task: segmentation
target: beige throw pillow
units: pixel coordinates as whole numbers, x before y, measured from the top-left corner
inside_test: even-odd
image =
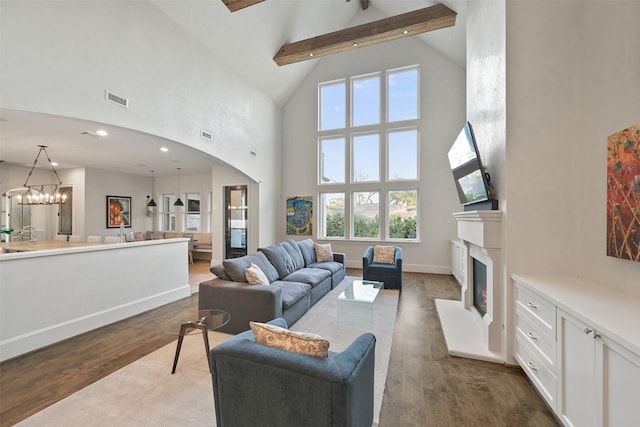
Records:
[[[374,250],[373,263],[377,263],[394,264],[395,260],[395,246],[385,246],[375,245]]]
[[[276,326],[263,323],[254,322],[250,322],[250,326],[254,336],[255,341],[260,344],[279,349],[320,358],[324,358],[328,357],[329,342],[318,335],[309,333],[296,332]]]
[[[315,243],[314,245],[316,257],[316,262],[322,262],[333,261],[333,255],[331,245],[330,243],[326,244],[319,244]]]
[[[245,270],[245,276],[249,284],[258,285],[269,285],[270,283],[264,272],[260,269],[261,268],[252,262],[249,267]]]

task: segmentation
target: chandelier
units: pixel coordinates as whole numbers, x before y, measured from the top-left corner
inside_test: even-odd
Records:
[[[67,195],[59,190],[62,183],[55,169],[47,151],[47,146],[42,145],[38,145],[39,150],[31,169],[24,184],[25,190],[17,195],[18,204],[25,205],[41,205],[64,204],[67,200]],[[29,181],[43,151],[45,153],[48,162],[58,182],[57,184],[45,184],[29,185]]]

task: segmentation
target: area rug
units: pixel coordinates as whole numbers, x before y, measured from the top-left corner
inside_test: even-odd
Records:
[[[201,336],[189,335],[184,340],[176,373],[172,375],[171,371],[176,343],[171,343],[92,384],[21,422],[17,426],[172,426],[216,426],[212,385]],[[292,326],[292,330],[311,332],[321,335],[331,342],[330,350],[341,351],[362,333],[369,331],[376,335],[376,353],[374,387],[374,427],[378,423],[392,343],[399,291],[382,290],[375,301],[373,322],[368,326],[344,324],[338,318],[337,297],[355,277],[347,277],[336,288],[326,295]],[[227,339],[230,335],[214,332],[208,332],[211,347]]]

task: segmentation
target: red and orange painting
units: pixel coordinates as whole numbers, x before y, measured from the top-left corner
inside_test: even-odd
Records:
[[[607,137],[608,138],[607,169],[607,256],[640,261],[640,123]]]

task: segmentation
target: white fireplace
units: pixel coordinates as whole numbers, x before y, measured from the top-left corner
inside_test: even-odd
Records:
[[[461,286],[461,301],[435,300],[449,352],[453,355],[495,362],[505,362],[504,301],[503,265],[501,255],[501,243],[502,211],[492,210],[454,213],[454,216],[458,222],[458,237],[465,250],[459,251],[463,259],[458,261],[464,264],[463,273],[456,276]],[[474,259],[485,266],[476,273],[481,272],[486,284],[486,295],[483,294],[482,308],[483,314],[474,306]]]

